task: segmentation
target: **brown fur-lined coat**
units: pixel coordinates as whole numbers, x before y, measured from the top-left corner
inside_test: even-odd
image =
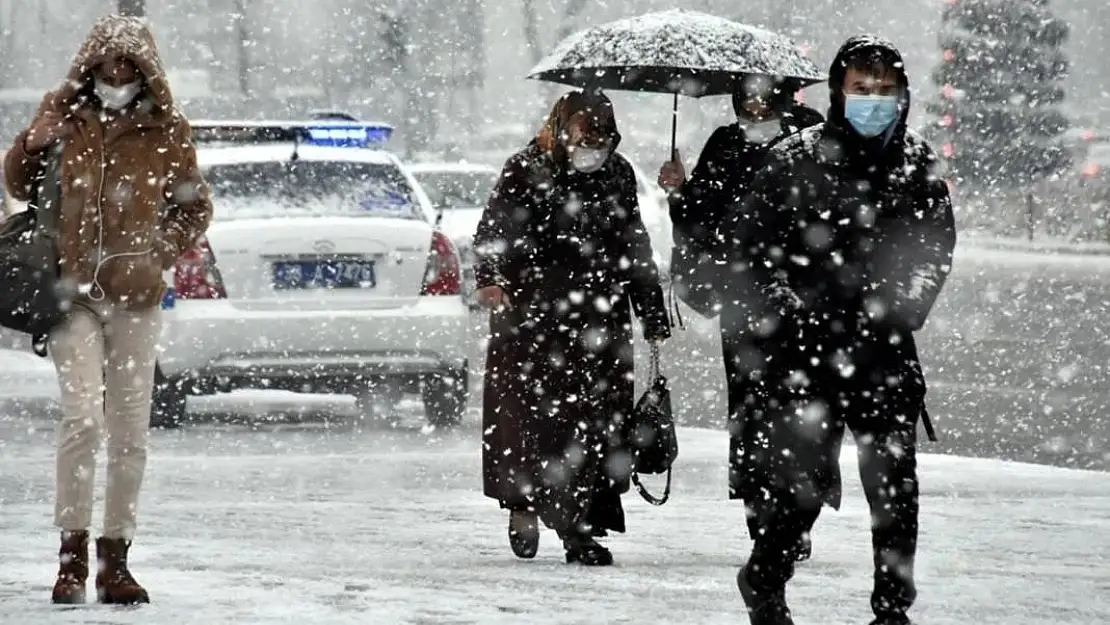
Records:
[[[62,141],[62,199],[58,215],[61,276],[95,292],[94,278],[107,298],[135,310],[158,304],[166,287],[161,275],[206,232],[212,213],[208,189],[198,169],[189,121],[176,109],[152,33],[142,19],[112,15],[97,22],[77,54],[62,86],[46,94],[34,118],[50,113],[64,115],[77,129]],[[101,63],[118,56],[131,60],[144,76],[143,92],[137,104],[116,124],[104,125],[91,91],[91,70]],[[29,154],[25,148],[26,130],[17,136],[3,163],[8,193],[18,200],[28,200],[33,180],[42,163],[42,154]]]

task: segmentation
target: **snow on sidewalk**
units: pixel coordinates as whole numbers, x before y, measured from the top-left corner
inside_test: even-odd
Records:
[[[630,534],[608,539],[619,565],[607,570],[564,565],[554,534],[545,532],[537,560],[516,561],[505,542],[505,516],[480,493],[478,432],[473,428],[437,439],[412,431],[359,431],[321,427],[280,427],[258,433],[230,427],[201,427],[155,434],[133,563],[138,578],[150,588],[154,603],[136,610],[92,607],[67,611],[47,605],[57,546],[51,520],[53,455],[49,428],[14,428],[0,444],[0,622],[6,625],[72,623],[140,624],[144,625],[426,623],[645,623],[734,624],[747,622],[733,580],[748,547],[740,506],[725,501],[727,440],[722,433],[682,428],[673,500],[656,509],[628,496]],[[918,604],[914,613],[920,625],[981,623],[1083,625],[1110,622],[1110,475],[1004,462],[922,456],[923,508]],[[842,512],[826,511],[815,532],[815,559],[801,566],[789,595],[799,625],[858,625],[869,621],[870,560],[867,510],[854,473],[857,464],[849,448],[845,450],[846,494]]]

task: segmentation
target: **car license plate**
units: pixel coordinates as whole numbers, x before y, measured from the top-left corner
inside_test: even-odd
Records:
[[[278,290],[317,289],[351,289],[376,287],[375,261],[371,260],[319,260],[317,261],[282,261],[272,263],[274,288]]]

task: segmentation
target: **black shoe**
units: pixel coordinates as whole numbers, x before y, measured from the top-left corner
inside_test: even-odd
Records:
[[[750,584],[747,579],[747,569],[745,565],[737,575],[737,585],[747,608],[751,625],[794,625],[790,611],[786,603],[784,590],[779,590],[770,594],[758,593]]]
[[[511,511],[508,532],[510,547],[516,556],[523,559],[531,559],[537,556],[540,536],[538,521],[535,513],[524,511]]]
[[[872,621],[870,625],[913,625],[910,619],[904,614],[898,615],[891,615],[879,617]]]
[[[591,536],[576,536],[564,539],[564,547],[566,551],[566,560],[567,564],[576,562],[588,566],[609,566],[613,564],[614,560],[611,552],[600,544]]]
[[[808,534],[800,538],[794,554],[795,562],[803,562],[810,559],[812,556],[812,542]]]

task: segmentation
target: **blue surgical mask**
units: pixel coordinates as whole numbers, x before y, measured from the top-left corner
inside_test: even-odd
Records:
[[[869,138],[875,137],[881,134],[897,121],[899,114],[899,96],[845,94],[845,118],[861,136]]]

